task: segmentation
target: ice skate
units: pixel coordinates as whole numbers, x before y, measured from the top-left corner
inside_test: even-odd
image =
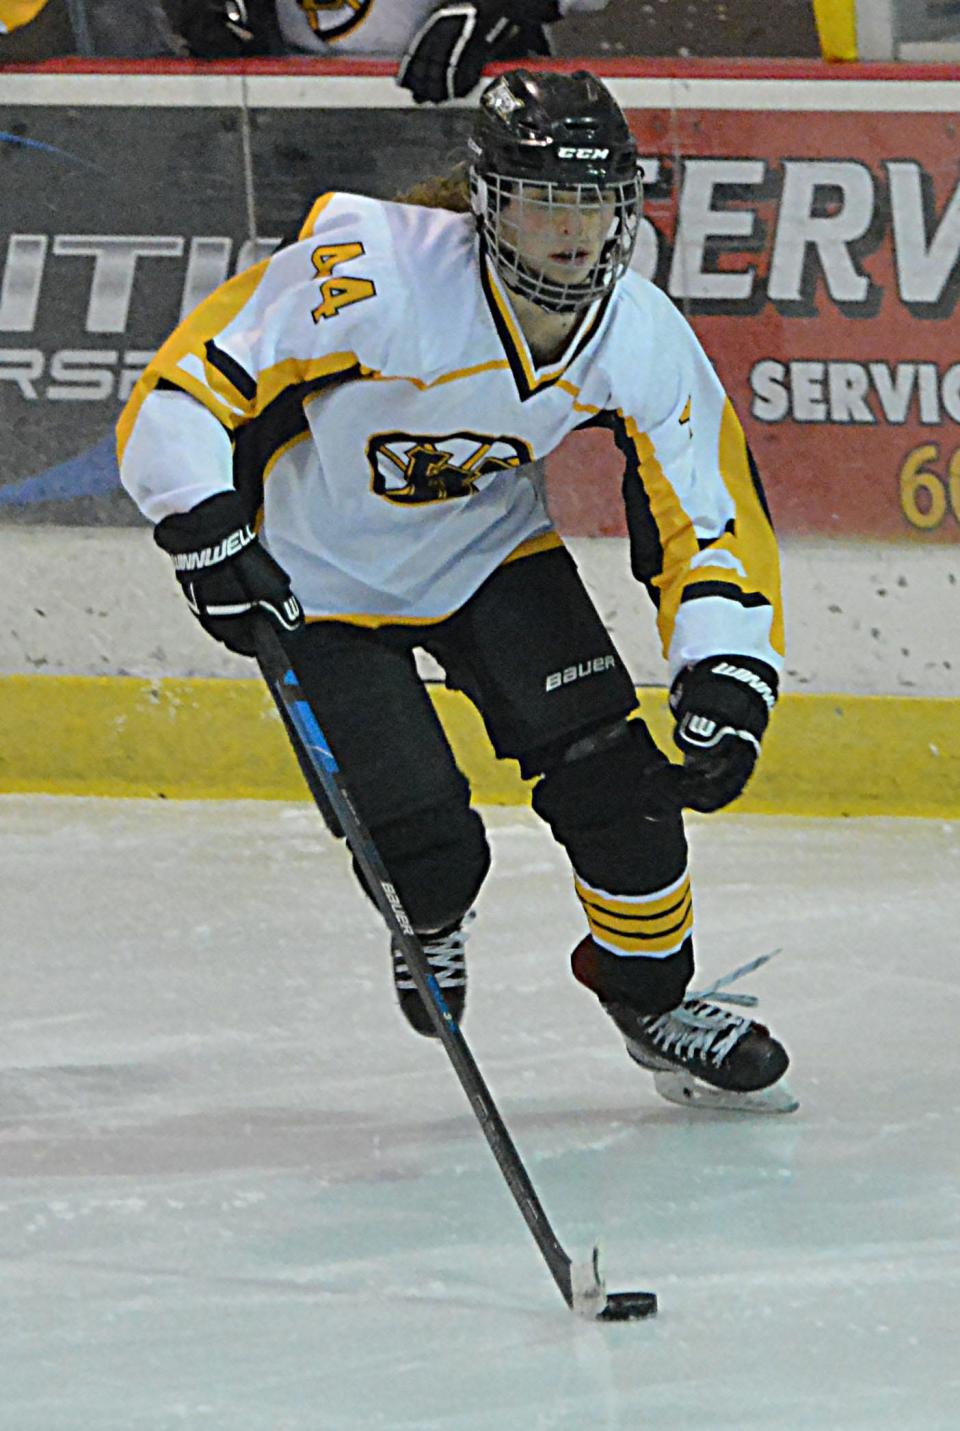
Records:
[[[465,1004],[467,979],[465,957],[466,925],[473,917],[472,910],[458,927],[445,933],[419,936],[431,971],[456,1022],[461,1021]],[[411,1026],[419,1033],[427,1037],[437,1037],[434,1025],[410,974],[402,951],[396,942],[391,943],[394,983],[400,1007]]]
[[[690,991],[678,1007],[660,1015],[643,1015],[624,1003],[600,1001],[624,1038],[628,1054],[638,1065],[653,1072],[656,1091],[670,1102],[706,1109],[788,1114],[800,1106],[783,1078],[790,1060],[783,1046],[763,1025],[742,1014],[720,1007],[721,1003],[753,1007],[756,996],[720,991],[765,963],[771,956],[765,955],[733,971],[703,991]]]

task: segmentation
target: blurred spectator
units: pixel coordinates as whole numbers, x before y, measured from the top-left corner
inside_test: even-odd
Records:
[[[187,54],[186,46],[172,28],[163,0],[0,0],[0,61],[32,63],[67,55],[132,58],[166,57]]]
[[[183,39],[191,56],[202,59],[229,59],[286,53],[277,21],[278,0],[166,0],[173,24]]]
[[[442,92],[465,93],[479,57],[520,59],[552,48],[560,56],[671,56],[816,57],[820,53],[811,0],[736,0],[530,0],[0,0],[0,63],[35,62],[58,56],[160,57],[190,54],[208,59],[287,54],[385,57],[404,62],[408,87],[423,100]]]
[[[47,0],[0,0],[0,34],[8,34],[33,20],[46,5]]]
[[[408,41],[398,74],[398,84],[410,90],[416,103],[442,101],[465,96],[478,84],[484,64],[492,60],[515,60],[552,53],[547,27],[574,11],[596,11],[605,8],[607,0],[468,0],[468,4],[455,0],[433,10]]]
[[[788,58],[818,59],[821,54],[811,0],[660,0],[610,0],[606,9],[599,14],[573,13],[555,32],[555,47],[558,57],[608,56],[613,57]]]
[[[78,0],[70,0],[80,51],[97,56],[140,58],[162,57],[187,53],[186,47],[172,26],[163,0]],[[81,33],[85,26],[86,36]]]
[[[74,47],[73,33],[64,0],[0,0],[0,63],[28,63],[36,59],[62,53],[71,53]]]
[[[224,58],[275,53],[388,58],[400,61],[398,82],[410,91],[417,102],[438,102],[467,94],[478,84],[483,66],[491,60],[515,60],[552,53],[548,29],[571,12],[600,12],[609,0],[434,0],[188,0],[174,19],[192,54],[200,58]]]

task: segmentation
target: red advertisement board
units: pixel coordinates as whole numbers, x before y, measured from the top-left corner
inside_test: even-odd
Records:
[[[635,262],[687,312],[741,414],[781,533],[928,543],[960,542],[960,368],[955,311],[960,290],[960,71],[937,68],[623,61],[596,64],[629,115],[645,162],[646,212]],[[322,188],[354,188],[386,197],[463,153],[470,106],[413,107],[383,62],[242,65],[72,63],[6,76],[0,101],[0,148],[8,172],[0,228],[0,511],[98,522],[128,519],[113,459],[113,423],[138,370],[183,314],[233,271],[267,252]],[[576,435],[548,463],[552,512],[565,535],[622,534],[621,459],[603,434]]]
[[[668,290],[692,322],[738,409],[759,465],[779,532],[785,533],[931,542],[960,541],[960,343],[955,311],[960,290],[960,123],[954,113],[892,109],[907,87],[872,85],[874,109],[843,112],[747,108],[630,109],[631,124],[647,162],[646,220],[635,265]],[[620,459],[603,435],[583,433],[552,458],[548,468],[553,510],[562,529],[572,535],[621,534]],[[582,481],[585,467],[596,475],[589,486]]]

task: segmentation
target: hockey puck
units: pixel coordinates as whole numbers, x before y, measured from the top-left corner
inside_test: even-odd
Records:
[[[606,1303],[602,1311],[598,1314],[597,1319],[611,1321],[623,1321],[634,1320],[656,1315],[658,1307],[656,1293],[636,1291],[638,1292],[617,1292],[607,1294]]]

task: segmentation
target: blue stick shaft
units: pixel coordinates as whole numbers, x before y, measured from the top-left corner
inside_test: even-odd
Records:
[[[572,1307],[571,1260],[558,1241],[513,1142],[462,1033],[428,965],[424,952],[375,844],[352,801],[336,758],[301,688],[282,645],[272,628],[263,620],[258,635],[258,665],[272,693],[289,714],[289,730],[325,794],[343,830],[347,842],[391,934],[402,949],[408,969],[509,1188],[567,1305]]]

